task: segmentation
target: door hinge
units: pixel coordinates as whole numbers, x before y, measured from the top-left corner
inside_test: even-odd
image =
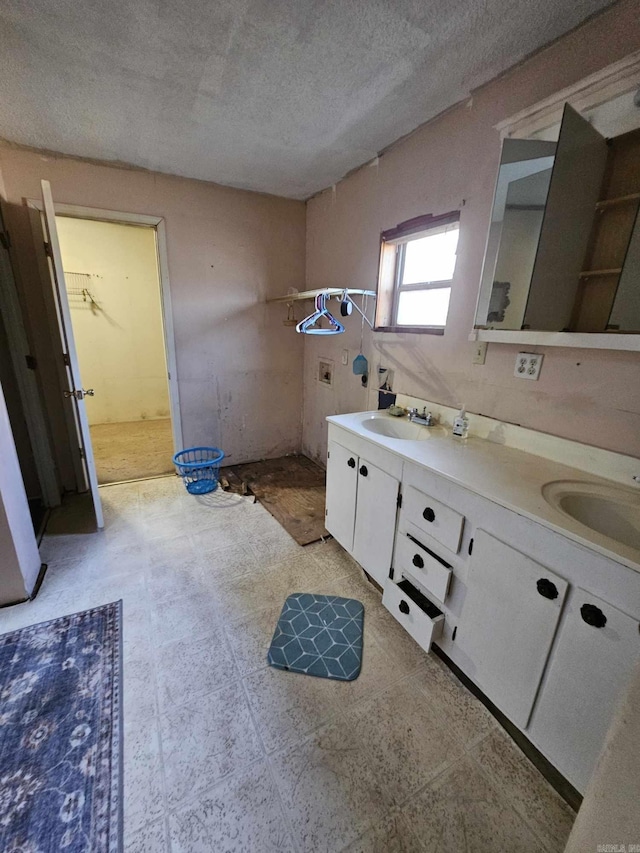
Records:
[[[468,553],[471,557],[472,554],[474,542],[474,540],[475,539],[471,538],[469,544],[468,549]]]
[[[81,447],[79,448],[80,458],[84,460],[86,457],[85,451],[83,447]]]
[[[400,493],[398,493],[397,500],[397,507],[400,508],[402,507],[402,494]]]
[[[392,566],[389,570],[389,577],[392,581],[394,578],[394,570]]]
[[[8,231],[2,231],[0,234],[0,242],[5,250],[9,251],[11,247],[11,240],[10,235]]]
[[[26,354],[25,357],[26,365],[29,370],[37,370],[37,361],[34,356],[30,354]]]
[[[325,509],[325,517],[327,517],[328,513],[328,509]]]
[[[45,253],[48,257],[53,258],[53,254],[51,246],[52,245],[48,242],[44,242],[44,249]]]
[[[328,451],[327,454],[327,459],[331,458],[330,457],[330,451]]]
[[[453,640],[451,641],[455,641],[456,636],[457,632],[457,625],[456,625],[453,630],[451,639]]]
[[[70,367],[71,366],[70,357],[68,353],[63,353],[63,364],[68,367]]]

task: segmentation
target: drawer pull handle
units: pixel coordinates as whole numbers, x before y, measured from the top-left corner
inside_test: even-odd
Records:
[[[368,470],[366,466],[364,465],[362,465],[359,470],[359,472],[362,476],[366,477],[368,474]]]
[[[580,611],[583,621],[589,625],[597,628],[601,628],[605,626],[607,619],[601,609],[594,605],[586,603],[580,608]]]
[[[350,468],[355,468],[356,464],[355,459],[352,457],[350,457],[347,463]]]
[[[409,614],[410,610],[409,606],[406,601],[402,600],[401,600],[399,604],[399,609],[401,613],[406,614],[404,615]]]
[[[413,565],[419,568],[424,568],[424,561],[422,557],[418,554],[415,554],[412,559]]]
[[[432,523],[435,519],[435,511],[430,507],[426,507],[423,512],[423,518],[427,521]]]
[[[558,598],[558,591],[556,585],[551,581],[545,578],[537,580],[537,589],[540,595],[551,600]]]

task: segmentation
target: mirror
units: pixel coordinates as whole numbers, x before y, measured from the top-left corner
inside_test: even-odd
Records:
[[[636,213],[634,227],[627,251],[623,268],[607,325],[607,329],[611,331],[630,332],[640,332],[640,214]]]
[[[640,125],[640,110],[634,105],[632,92],[590,111],[588,120],[566,104],[561,124],[540,133],[537,139],[504,139],[477,308],[475,326],[482,329],[563,332],[640,332],[640,168],[640,129],[628,129]],[[620,133],[608,141],[600,132],[608,123]]]
[[[522,328],[551,176],[556,147],[555,142],[505,139],[503,146],[486,252],[476,324],[504,329],[518,329]]]

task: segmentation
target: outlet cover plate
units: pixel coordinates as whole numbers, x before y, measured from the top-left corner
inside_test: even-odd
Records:
[[[514,371],[514,375],[518,378],[530,380],[538,380],[540,373],[541,366],[544,356],[540,354],[521,352],[517,356]]]

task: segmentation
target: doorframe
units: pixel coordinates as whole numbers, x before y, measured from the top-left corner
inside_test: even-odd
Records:
[[[183,442],[174,329],[166,238],[165,218],[153,215],[116,211],[79,205],[54,202],[55,214],[76,218],[120,224],[153,227],[156,233],[156,246],[163,324],[163,334],[165,349],[174,451],[177,452],[184,447]],[[26,199],[27,205],[43,214],[43,202],[38,199]]]
[[[61,501],[61,490],[56,473],[55,464],[45,420],[42,402],[35,373],[26,366],[26,358],[31,352],[15,282],[9,244],[7,245],[5,261],[7,274],[4,287],[0,287],[0,306],[6,315],[5,331],[10,347],[10,354],[36,468],[38,480],[42,491],[42,500],[46,508],[58,506]],[[7,198],[3,177],[0,171],[0,208]],[[6,226],[3,216],[1,222]]]

